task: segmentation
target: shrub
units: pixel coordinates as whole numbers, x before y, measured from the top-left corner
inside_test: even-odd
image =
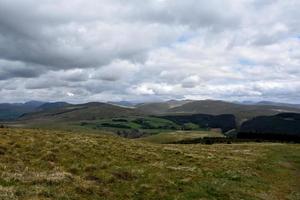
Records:
[[[85,126],[89,124],[86,122],[82,122],[81,121],[80,126]]]
[[[113,122],[128,122],[128,120],[124,119],[112,119]]]
[[[193,123],[185,123],[183,126],[183,130],[195,130],[199,129],[199,126]]]
[[[204,143],[208,145],[212,145],[214,143],[212,139],[205,139],[205,142]]]

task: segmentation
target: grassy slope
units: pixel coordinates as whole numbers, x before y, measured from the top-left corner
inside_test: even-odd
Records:
[[[10,127],[36,128],[48,129],[52,130],[71,131],[78,131],[98,133],[105,132],[109,132],[113,133],[119,130],[127,130],[138,129],[146,133],[153,134],[157,134],[161,132],[169,132],[174,130],[167,127],[175,127],[180,128],[180,126],[168,120],[152,117],[127,117],[125,118],[111,118],[95,120],[85,120],[77,122],[58,122],[46,121],[40,122],[42,121],[35,121],[34,123],[6,124]],[[147,129],[140,123],[135,121],[139,119],[143,119],[152,129]],[[122,128],[114,127],[114,125],[123,125],[129,128]],[[103,126],[104,122],[111,126]],[[115,120],[127,120],[123,122]]]
[[[136,120],[141,119],[145,122],[153,129],[163,129],[160,127],[167,126],[178,127],[180,126],[176,124],[171,121],[164,119],[152,117],[128,117],[124,118],[111,118],[93,121],[87,121],[88,125],[86,126],[102,128],[106,128],[110,126],[104,126],[100,124],[107,123],[111,125],[112,125],[112,129],[113,127],[113,125],[124,125],[132,129],[144,129],[143,125],[141,123],[137,122],[136,121]],[[127,120],[123,122],[115,121],[113,120],[121,120]]]
[[[165,145],[145,143],[132,140],[128,140],[107,135],[80,134],[55,131],[16,129],[0,129],[0,199],[105,199],[220,199],[224,200],[239,199],[300,199],[300,146],[284,144],[247,144],[225,145]]]
[[[92,120],[108,118],[121,117],[136,116],[140,116],[144,114],[130,108],[126,108],[113,105],[104,103],[88,103],[86,104],[72,105],[60,108],[37,112],[33,113],[29,113],[20,118],[19,121],[20,123],[24,122],[25,123],[33,123],[33,124],[37,123],[58,122],[65,122],[87,120]]]
[[[258,116],[268,116],[273,115],[284,112],[291,112],[300,113],[300,108],[293,108],[284,106],[266,105],[244,105],[233,103],[221,101],[211,100],[204,100],[202,101],[196,101],[190,102],[178,107],[173,108],[168,110],[168,112],[173,113],[196,113],[216,115],[223,114],[234,114],[237,119],[237,121],[240,125],[244,121],[252,118]]]
[[[161,143],[161,144],[165,143],[169,143],[176,142],[184,140],[194,139],[206,137],[224,137],[224,135],[223,134],[219,132],[209,131],[175,131],[171,132],[164,132],[159,134],[153,135],[146,137],[138,139],[139,140],[147,142],[156,143]]]

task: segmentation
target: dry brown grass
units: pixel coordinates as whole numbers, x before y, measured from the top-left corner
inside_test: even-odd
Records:
[[[168,145],[154,144],[120,138],[114,136],[54,131],[17,129],[0,129],[0,200],[19,199],[151,199],[256,199],[299,199],[300,189],[299,175],[300,169],[300,146],[285,144],[244,144],[222,145]]]

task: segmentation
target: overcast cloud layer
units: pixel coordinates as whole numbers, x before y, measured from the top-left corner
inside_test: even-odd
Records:
[[[205,99],[244,100],[267,100],[300,103],[300,0],[294,0],[183,0],[88,0],[0,0],[0,102],[20,102],[30,100],[81,102],[92,101],[111,101],[128,100],[143,101],[175,99]]]

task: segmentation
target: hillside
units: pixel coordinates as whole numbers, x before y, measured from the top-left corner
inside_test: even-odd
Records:
[[[221,115],[217,115],[197,114],[193,114],[191,115],[173,115],[161,116],[161,118],[169,120],[177,124],[182,125],[186,124],[191,123],[195,124],[202,128],[220,128],[224,133],[233,129],[236,129],[236,120],[234,116],[229,114]]]
[[[248,101],[244,102],[237,102],[239,103],[249,105],[264,105],[279,106],[294,108],[300,108],[300,104],[296,104],[284,103],[279,102],[265,101],[255,102]]]
[[[22,103],[6,103],[0,104],[0,121],[12,121],[16,120],[21,116],[28,113],[46,111],[52,109],[56,109],[72,105],[65,102],[56,102],[52,103],[48,102],[32,101],[28,101],[30,102]]]
[[[43,104],[43,102],[33,101],[29,101],[31,102],[21,103],[14,103],[12,104],[8,103],[4,103],[0,104],[0,121],[8,121],[15,120],[20,116],[25,113],[32,112],[37,108]]]
[[[173,108],[168,110],[169,113],[193,113],[210,114],[214,115],[225,114],[231,114],[235,115],[239,124],[243,123],[242,122],[257,116],[272,115],[285,112],[295,112],[300,113],[300,108],[293,108],[284,106],[270,105],[246,105],[221,101],[209,100],[202,101],[196,101],[190,102],[178,107]]]
[[[0,104],[0,120],[14,120],[23,115],[20,119],[32,119],[40,117],[43,119],[61,118],[75,120],[78,118],[87,120],[103,116],[103,112],[108,114],[108,118],[111,116],[118,116],[123,111],[124,116],[131,115],[131,113],[135,113],[147,115],[159,115],[182,114],[208,114],[212,115],[229,114],[235,115],[239,124],[247,120],[257,116],[270,115],[286,112],[293,112],[300,113],[300,108],[298,108],[296,104],[289,104],[269,102],[247,103],[249,104],[227,102],[223,101],[209,100],[194,101],[190,100],[169,100],[171,101],[162,102],[144,103],[135,105],[135,104],[128,102],[103,103],[93,102],[82,104],[73,105],[65,102],[46,103],[33,101],[22,104]],[[77,110],[75,117],[66,115],[67,112],[72,112],[72,116],[75,110]],[[112,112],[107,111],[111,108]],[[89,108],[93,108],[90,111]]]
[[[162,144],[169,144],[177,142],[191,140],[207,137],[225,137],[221,132],[213,131],[175,131],[171,132],[164,132],[146,137],[139,138],[138,140],[148,142]]]
[[[169,101],[163,102],[159,102],[145,103],[139,104],[135,106],[137,110],[147,113],[154,114],[163,114],[167,113],[170,109],[181,106],[187,103],[192,102],[191,100],[181,100],[183,101],[177,100],[171,100]]]
[[[131,108],[126,108],[104,103],[92,102],[91,103],[75,105],[69,105],[61,107],[57,107],[53,109],[44,110],[39,112],[29,113],[22,116],[19,120],[20,121],[73,121],[88,120],[94,120],[98,119],[118,117],[135,116],[141,115],[142,114]]]
[[[252,138],[271,139],[269,138],[275,139],[279,139],[298,138],[300,141],[300,114],[292,113],[283,113],[278,115],[270,116],[264,116],[256,117],[250,120],[243,123],[240,129],[240,133],[237,135],[241,138]]]
[[[120,106],[133,108],[134,107],[138,104],[133,102],[127,101],[121,101],[115,102],[109,101],[106,103],[110,104]]]
[[[50,103],[45,103],[38,107],[37,107],[36,111],[46,111],[50,110],[57,109],[73,105],[65,102],[54,102],[52,103],[48,102]]]
[[[11,200],[18,199],[22,200],[29,199],[73,199],[80,200],[105,199],[109,200],[122,199],[169,199],[188,200],[199,199],[233,200],[246,199],[257,200],[270,198],[274,200],[290,199],[294,200],[299,199],[300,191],[300,149],[299,145],[277,144],[196,145],[165,145],[145,143],[134,140],[129,140],[103,134],[99,135],[80,133],[18,129],[0,129],[0,199]]]

